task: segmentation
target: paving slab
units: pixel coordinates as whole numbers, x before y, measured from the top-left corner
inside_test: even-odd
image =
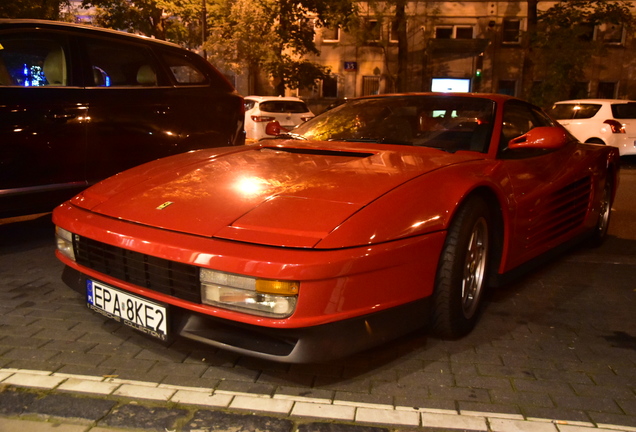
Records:
[[[457,424],[424,424],[425,414],[450,414],[452,419],[476,418],[492,428],[491,419],[518,421],[509,427],[553,427],[559,432],[581,428],[586,432],[602,429],[636,431],[636,292],[633,284],[636,279],[636,169],[628,166],[621,174],[621,185],[613,208],[609,239],[599,248],[577,247],[507,286],[488,293],[480,325],[467,337],[454,341],[437,340],[419,331],[369,351],[325,364],[285,365],[236,355],[188,341],[175,341],[171,346],[160,345],[131,330],[88,311],[81,296],[61,283],[62,264],[54,257],[53,228],[49,216],[5,223],[0,220],[0,418],[37,422],[28,412],[39,398],[56,394],[77,397],[97,397],[166,409],[185,406],[189,416],[196,409],[247,414],[252,400],[259,416],[289,420],[297,427],[329,427],[325,425],[387,428],[391,432],[430,430],[461,430]],[[399,411],[418,413],[419,425],[411,425]],[[181,429],[190,418],[186,415],[173,425]],[[99,421],[90,428],[117,428]],[[197,391],[207,392],[207,397],[198,398]],[[43,412],[40,417],[59,418]]]

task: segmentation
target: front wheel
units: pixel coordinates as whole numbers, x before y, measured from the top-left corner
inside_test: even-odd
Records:
[[[457,338],[463,336],[472,330],[477,322],[486,282],[491,239],[492,214],[487,204],[481,197],[473,197],[462,206],[450,226],[440,259],[433,298],[432,331],[439,336],[447,338]]]

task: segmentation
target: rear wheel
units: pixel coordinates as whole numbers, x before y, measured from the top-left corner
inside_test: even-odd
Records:
[[[599,214],[596,226],[592,236],[591,241],[593,246],[600,246],[606,238],[609,226],[611,212],[612,184],[608,178],[604,187],[599,205]]]
[[[447,338],[458,338],[470,332],[477,322],[486,281],[491,239],[492,215],[485,201],[479,197],[474,197],[465,203],[451,223],[440,259],[433,298],[432,331],[439,336]]]
[[[586,143],[598,144],[602,145],[606,145],[606,144],[602,139],[598,138],[591,138],[587,140]]]

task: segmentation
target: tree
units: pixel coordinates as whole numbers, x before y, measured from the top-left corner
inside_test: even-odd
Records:
[[[303,59],[304,55],[310,53],[319,54],[314,43],[314,25],[337,25],[343,23],[353,12],[353,3],[348,0],[218,0],[210,9],[211,33],[205,48],[213,53],[216,60],[237,72],[248,69],[250,77],[250,92],[259,93],[263,90],[258,85],[258,78],[261,70],[271,76],[278,95],[284,94],[285,88],[311,87],[317,80],[327,75],[328,69]]]
[[[23,18],[40,19],[59,20],[61,16],[60,12],[63,6],[69,6],[69,0],[6,0],[0,3],[0,18]]]
[[[94,20],[94,24],[109,28],[117,29],[135,33],[140,33],[147,36],[170,41],[192,48],[201,45],[201,34],[200,27],[202,7],[202,0],[83,0],[82,5],[86,7],[95,7],[97,11]]]
[[[524,65],[522,85],[522,95],[536,104],[546,106],[557,100],[569,98],[574,85],[585,78],[585,68],[590,62],[592,56],[602,54],[607,25],[629,28],[633,28],[636,22],[630,8],[630,2],[624,1],[594,0],[577,0],[561,1],[544,11],[537,13],[537,0],[528,1],[528,32],[526,36]],[[531,23],[535,12],[537,17],[536,26]],[[536,78],[542,79],[535,85]],[[544,71],[539,77],[537,71]]]
[[[356,20],[352,20],[351,33],[354,37],[356,45],[371,47],[382,52],[384,63],[384,78],[392,83],[391,91],[407,92],[409,58],[407,38],[407,0],[389,0],[385,1],[371,0],[366,3],[361,16]],[[396,45],[397,41],[397,50],[394,49]]]
[[[396,86],[396,92],[404,92],[408,89],[406,88],[407,80],[408,54],[407,34],[406,0],[395,0],[395,20],[398,45],[398,60]]]

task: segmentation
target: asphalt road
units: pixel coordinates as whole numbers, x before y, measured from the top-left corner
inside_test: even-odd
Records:
[[[87,310],[82,298],[60,282],[62,266],[54,256],[53,229],[49,214],[33,219],[4,221],[0,226],[0,369],[25,369],[94,376],[110,376],[124,379],[280,397],[298,397],[336,402],[354,402],[371,406],[426,408],[446,411],[490,413],[600,425],[609,424],[636,428],[636,164],[629,160],[621,174],[619,194],[615,202],[608,240],[599,248],[577,247],[508,286],[489,293],[481,322],[475,331],[459,341],[443,341],[418,332],[367,352],[326,364],[284,365],[243,357],[182,340],[165,347]]]

